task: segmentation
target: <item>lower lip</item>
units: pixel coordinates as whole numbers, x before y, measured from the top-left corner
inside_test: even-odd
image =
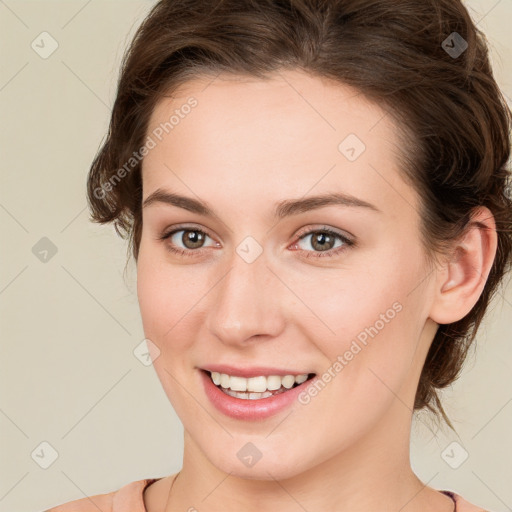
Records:
[[[241,399],[228,395],[220,390],[213,382],[207,372],[203,370],[199,370],[206,394],[214,406],[221,412],[226,415],[236,419],[255,421],[264,419],[280,412],[291,405],[297,398],[300,393],[305,390],[308,385],[312,383],[315,379],[314,377],[295,387],[287,391],[265,398],[253,400],[247,399]]]

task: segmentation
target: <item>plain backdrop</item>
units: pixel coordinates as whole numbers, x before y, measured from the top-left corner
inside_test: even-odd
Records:
[[[0,226],[1,245],[0,286],[1,342],[0,377],[0,512],[36,512],[74,499],[109,492],[137,479],[165,476],[180,470],[183,446],[182,425],[168,401],[151,365],[146,366],[133,354],[144,338],[136,296],[136,276],[133,262],[123,278],[127,247],[110,226],[103,227],[89,223],[85,195],[86,176],[91,162],[106,131],[123,49],[154,2],[93,0],[73,1],[26,1],[0,0],[1,65],[0,70],[1,141]],[[512,511],[512,436],[512,343],[512,286],[508,286],[498,297],[479,334],[476,351],[469,357],[462,377],[443,396],[446,410],[459,433],[437,430],[423,413],[414,420],[411,444],[411,462],[420,479],[434,488],[456,491],[470,501],[496,512]],[[512,98],[512,0],[473,0],[465,2],[473,17],[489,39],[495,75],[505,94]]]

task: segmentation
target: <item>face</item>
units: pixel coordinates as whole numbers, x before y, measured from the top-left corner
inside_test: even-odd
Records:
[[[419,197],[399,174],[397,155],[401,148],[394,124],[384,111],[349,87],[294,71],[285,71],[268,80],[220,77],[190,81],[155,107],[147,133],[153,141],[143,163],[143,226],[137,265],[138,294],[144,330],[162,386],[187,431],[185,450],[193,451],[219,469],[246,478],[290,477],[382,438],[389,444],[398,443],[397,429],[408,425],[421,366],[435,330],[428,313],[432,295],[428,267],[420,240]],[[283,408],[267,413],[252,417],[231,415],[216,408],[205,391],[204,368],[227,364],[239,370],[257,366],[274,370],[257,374],[316,374],[301,389]],[[242,448],[262,455],[252,468],[237,456]],[[207,208],[194,210],[185,202],[170,201],[170,193],[202,202]],[[328,194],[338,199],[329,203],[314,200],[290,207],[290,203]]]

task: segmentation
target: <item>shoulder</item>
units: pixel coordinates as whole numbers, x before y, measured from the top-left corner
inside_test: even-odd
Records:
[[[452,491],[440,491],[452,497],[456,504],[456,512],[490,512],[489,510],[482,507],[469,502],[464,498],[460,495]]]
[[[100,510],[103,512],[112,512],[112,505],[113,497],[116,491],[113,491],[109,493],[96,495],[67,502],[52,508],[44,512],[96,512]]]
[[[50,509],[44,512],[98,512],[99,509],[103,512],[146,512],[144,507],[143,496],[144,489],[157,479],[143,479],[128,483],[119,489],[103,494],[99,494],[67,502]]]

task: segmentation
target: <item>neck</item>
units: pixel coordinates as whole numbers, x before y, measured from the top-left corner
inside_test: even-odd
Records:
[[[371,510],[410,512],[451,512],[455,509],[452,500],[447,496],[423,484],[411,470],[409,456],[410,429],[412,414],[403,403],[396,401],[396,410],[391,409],[376,428],[362,436],[348,447],[334,454],[324,454],[324,458],[304,471],[286,471],[284,476],[274,474],[272,464],[265,465],[264,457],[249,470],[243,470],[236,464],[224,471],[212,464],[186,430],[183,467],[174,485],[166,509],[167,495],[160,505],[159,510],[200,510],[204,512],[216,512],[276,510],[283,512],[295,512],[299,506],[306,510],[335,510],[339,512],[355,512]],[[297,468],[303,462],[297,456]],[[236,446],[245,444],[237,441]],[[398,425],[397,418],[402,418]]]

